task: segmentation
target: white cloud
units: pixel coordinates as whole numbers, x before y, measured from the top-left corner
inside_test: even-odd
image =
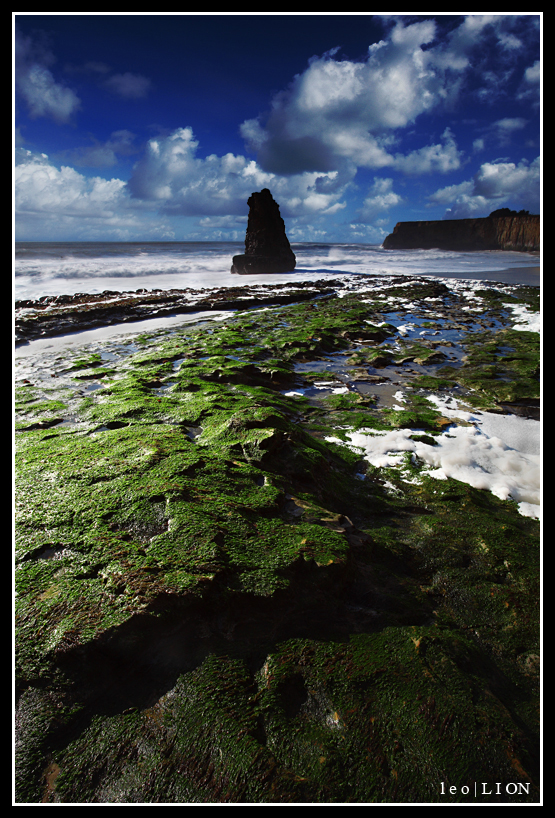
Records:
[[[522,117],[506,117],[495,121],[486,127],[481,128],[483,136],[474,140],[473,145],[473,152],[476,153],[485,149],[486,144],[498,147],[508,145],[513,141],[514,135],[525,128],[528,124],[529,120]],[[522,140],[521,135],[518,139]]]
[[[24,37],[16,28],[15,35],[15,83],[18,94],[25,100],[31,117],[49,117],[59,123],[65,123],[70,122],[73,114],[79,109],[81,104],[79,99],[72,89],[56,81],[53,75],[47,66],[54,62],[54,57],[42,44],[33,41],[31,37]]]
[[[540,96],[541,69],[539,60],[525,70],[517,95],[517,100],[522,101],[529,101],[536,106],[539,106]]]
[[[444,59],[446,63],[451,62],[453,66],[458,69],[469,67],[476,58],[478,63],[482,63],[484,57],[480,52],[480,41],[483,36],[489,35],[497,40],[505,56],[523,47],[522,39],[514,35],[509,29],[515,28],[519,34],[523,26],[522,19],[519,20],[519,15],[495,14],[468,14],[461,24],[449,35],[447,45],[444,51]]]
[[[305,173],[292,177],[280,177],[262,170],[255,161],[229,153],[221,157],[212,154],[203,159],[196,157],[198,144],[190,127],[176,129],[171,135],[150,140],[142,157],[136,164],[128,184],[133,197],[158,204],[162,212],[176,215],[195,216],[244,215],[247,200],[253,191],[266,187],[270,188],[284,215],[300,216],[312,213],[332,213],[345,205],[338,201],[351,177],[342,177],[343,181],[338,183],[338,173]]]
[[[87,179],[72,168],[63,166],[59,170],[49,163],[48,159],[44,154],[37,156],[25,151],[27,160],[17,165],[15,169],[16,193],[15,203],[17,212],[42,213],[47,214],[53,218],[60,214],[74,214],[101,215],[100,208],[106,216],[106,206],[114,203],[120,196],[125,183],[120,180],[113,179],[109,181],[99,178]]]
[[[442,135],[442,143],[433,145],[429,145],[405,155],[398,154],[395,158],[395,167],[407,174],[414,175],[428,173],[446,173],[459,168],[461,164],[461,156],[452,133],[447,127]]]
[[[498,129],[501,132],[510,132],[524,128],[527,124],[527,120],[521,117],[515,117],[511,118],[506,118],[499,120],[494,123],[494,127]]]
[[[18,161],[14,172],[17,239],[36,238],[37,233],[45,240],[65,239],[69,236],[76,236],[81,239],[130,239],[139,236],[155,238],[168,229],[157,219],[155,223],[143,204],[132,201],[128,195],[125,182],[119,179],[87,178],[69,166],[55,167],[44,154],[36,155],[27,150],[18,149]]]
[[[19,148],[17,153],[18,163],[15,170],[15,202],[18,239],[34,238],[39,234],[41,239],[122,239],[165,237],[170,233],[167,216],[205,216],[200,226],[202,237],[239,238],[244,236],[247,201],[253,191],[269,186],[291,228],[296,226],[298,236],[307,229],[301,222],[311,222],[316,217],[333,215],[347,206],[340,198],[351,178],[338,179],[338,174],[305,173],[292,177],[279,177],[263,172],[253,160],[229,153],[222,157],[211,155],[202,160],[196,157],[197,143],[190,128],[181,128],[169,136],[150,140],[128,183],[116,178],[87,177],[68,165],[55,166],[46,155]],[[127,144],[133,135],[126,131],[112,134],[112,144]],[[98,148],[102,156],[106,145]]]
[[[538,59],[532,66],[527,68],[524,74],[524,81],[530,85],[535,84],[539,84],[541,77],[540,64]]]
[[[449,205],[444,218],[465,218],[486,216],[493,210],[510,203],[513,207],[526,209],[534,213],[539,213],[540,201],[540,162],[539,157],[530,164],[524,160],[517,164],[507,161],[488,162],[483,164],[470,180],[438,190],[428,198],[433,204]]]
[[[274,96],[269,114],[242,122],[241,133],[263,169],[278,174],[295,174],[304,171],[330,172],[352,164],[358,167],[379,168],[394,167],[408,174],[451,171],[461,166],[461,157],[450,130],[444,133],[441,142],[409,153],[391,151],[392,137],[398,142],[403,130],[411,125],[421,116],[454,104],[468,74],[476,72],[475,57],[481,60],[480,43],[484,37],[494,37],[498,43],[496,69],[482,65],[477,93],[487,99],[501,88],[514,69],[511,55],[522,47],[520,40],[512,31],[518,24],[513,15],[468,15],[458,27],[446,37],[436,39],[436,21],[425,20],[407,25],[397,19],[385,39],[370,46],[365,61],[336,60],[333,56],[337,49],[310,60],[307,68],[295,77],[289,87]]]
[[[524,194],[527,198],[539,194],[540,167],[539,158],[531,165],[523,161],[517,165],[511,162],[493,163],[484,163],[474,178],[474,190],[477,195],[482,195],[491,199]]]
[[[327,171],[339,169],[347,162],[366,167],[387,167],[396,161],[388,152],[386,136],[393,129],[405,127],[421,114],[434,108],[441,100],[441,80],[433,64],[433,49],[425,51],[421,47],[433,41],[436,25],[429,20],[406,27],[400,22],[393,28],[389,41],[383,41],[370,49],[366,62],[335,61],[329,52],[319,58],[313,58],[304,72],[296,76],[287,91],[282,91],[274,97],[270,114],[263,127],[260,120],[249,120],[242,124],[241,133],[253,150],[257,151],[261,166],[269,171],[283,174],[307,171]]]
[[[445,52],[445,59],[453,60],[456,68],[460,69],[468,66],[470,59],[470,54],[475,48],[484,30],[487,26],[494,27],[503,19],[503,15],[490,15],[482,14],[480,15],[469,15],[465,17],[461,24],[450,34],[448,47]]]
[[[363,206],[357,214],[358,218],[361,223],[365,223],[372,222],[385,211],[401,203],[403,199],[392,190],[393,179],[389,178],[376,178],[370,190],[369,194],[364,201]]]
[[[503,48],[507,50],[513,50],[522,48],[522,42],[515,36],[513,34],[507,33],[506,34],[501,32],[499,36],[499,41]]]
[[[448,186],[437,191],[428,197],[433,204],[448,204],[456,200],[461,196],[467,195],[471,193],[473,189],[473,181],[466,181],[462,183]]]
[[[510,117],[508,118],[504,118],[493,123],[490,130],[493,137],[499,145],[507,145],[511,140],[512,134],[525,128],[528,122],[529,121],[521,117]]]

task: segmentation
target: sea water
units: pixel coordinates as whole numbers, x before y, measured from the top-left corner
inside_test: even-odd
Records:
[[[501,282],[539,284],[538,268],[539,258],[531,254],[502,251],[472,252],[456,252],[437,250],[385,250],[379,245],[298,243],[292,246],[297,258],[296,269],[291,273],[241,277],[230,272],[233,255],[244,252],[244,244],[239,242],[16,242],[14,291],[15,299],[35,299],[47,295],[73,294],[77,292],[98,293],[105,290],[124,291],[140,289],[169,289],[226,287],[333,278],[345,273],[380,275],[421,275],[462,279],[488,279]]]

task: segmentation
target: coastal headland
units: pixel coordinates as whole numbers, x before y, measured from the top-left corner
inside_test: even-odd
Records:
[[[537,458],[530,448],[493,443],[498,423],[536,431],[539,408],[539,288],[489,282],[442,281],[416,276],[347,276],[334,280],[238,289],[62,296],[18,305],[20,342],[128,320],[130,334],[79,348],[54,349],[16,360],[16,799],[19,804],[212,804],[533,803],[539,799],[539,533],[534,467]],[[161,311],[204,312],[203,321],[133,334],[133,322]],[[470,476],[476,449],[482,465]],[[205,315],[212,304],[219,321]]]
[[[397,223],[392,233],[385,238],[383,243],[384,249],[426,249],[435,248],[454,251],[508,250],[513,251],[538,252],[540,248],[540,215],[521,215],[516,213],[512,215],[500,215],[490,214],[488,218],[402,222]]]

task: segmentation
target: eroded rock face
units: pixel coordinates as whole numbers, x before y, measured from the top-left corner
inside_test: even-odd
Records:
[[[280,215],[279,206],[273,198],[269,189],[264,189],[259,192],[254,192],[248,200],[249,212],[245,243],[245,253],[233,257],[231,272],[241,274],[278,273],[291,271],[295,268],[296,258],[291,248],[286,235],[284,222]]]
[[[383,242],[384,249],[424,249],[437,248],[445,250],[460,251],[506,250],[531,252],[540,250],[540,215],[511,216],[470,219],[403,222],[397,223],[392,234],[388,235]]]

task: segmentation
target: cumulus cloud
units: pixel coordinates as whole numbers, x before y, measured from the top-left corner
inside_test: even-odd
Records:
[[[149,141],[128,182],[115,178],[88,177],[63,163],[59,168],[44,154],[35,154],[24,148],[18,148],[15,175],[15,198],[18,239],[30,237],[39,224],[42,238],[61,238],[77,234],[82,238],[124,238],[168,236],[167,216],[203,216],[201,230],[220,229],[222,237],[235,237],[244,232],[247,200],[252,192],[269,186],[285,218],[310,221],[317,216],[330,216],[346,207],[341,197],[351,178],[333,172],[329,174],[306,173],[291,177],[278,177],[261,170],[253,160],[229,153],[221,157],[214,155],[201,159],[196,156],[198,144],[190,128],[180,128],[172,134]],[[98,146],[97,165],[108,162],[107,152],[131,144],[133,135],[126,131],[114,132],[107,144]],[[89,165],[93,164],[93,147],[86,158]]]
[[[198,216],[244,215],[246,201],[253,191],[269,186],[284,215],[300,216],[312,213],[332,213],[345,205],[338,200],[351,177],[345,177],[340,185],[335,172],[324,174],[307,172],[295,177],[280,177],[262,170],[254,160],[230,153],[220,157],[213,154],[202,159],[197,157],[198,143],[190,126],[178,129],[168,136],[150,139],[142,157],[136,164],[128,184],[132,197],[157,203],[161,212],[175,215]]]
[[[335,61],[332,51],[311,60],[307,69],[295,77],[289,88],[274,97],[271,111],[264,124],[258,119],[245,121],[241,127],[241,132],[251,149],[257,152],[259,164],[267,171],[283,174],[295,174],[304,170],[326,172],[338,169],[347,162],[366,167],[386,167],[395,161],[388,150],[388,133],[393,129],[405,127],[423,112],[431,109],[438,103],[440,86],[429,52],[421,48],[435,37],[435,25],[430,20],[405,27],[400,22],[394,27],[389,42],[382,41],[370,48],[366,62]]]
[[[168,229],[159,222],[153,226],[151,215],[142,204],[131,200],[127,192],[125,182],[119,179],[87,178],[69,166],[55,167],[45,154],[34,154],[30,151],[20,148],[17,152],[17,164],[14,171],[17,238],[22,239],[36,237],[37,228],[44,239],[64,239],[78,231],[81,239],[128,239],[146,235],[154,238],[161,232]]]
[[[441,143],[427,146],[404,155],[400,154],[396,155],[394,165],[398,169],[409,175],[415,175],[429,173],[446,173],[459,168],[461,164],[461,154],[458,149],[452,131],[447,127],[443,133]]]
[[[530,84],[539,84],[541,77],[540,66],[539,59],[531,66],[527,68],[524,74],[524,81]]]
[[[70,122],[73,115],[81,106],[81,102],[72,89],[55,80],[53,75],[48,66],[55,61],[53,56],[49,49],[42,43],[24,36],[16,28],[15,35],[15,80],[16,90],[19,96],[24,99],[32,118],[41,117],[48,117],[59,123],[65,123]]]
[[[120,204],[121,193],[126,183],[118,179],[107,180],[99,178],[88,179],[70,167],[64,166],[59,170],[51,164],[45,154],[35,155],[25,150],[21,155],[22,161],[15,167],[15,197],[16,211],[20,213],[36,213],[41,212],[54,218],[63,213],[95,215],[109,217],[110,204]]]
[[[397,194],[392,190],[393,180],[390,178],[376,178],[370,190],[369,194],[364,201],[363,206],[358,212],[357,216],[360,223],[368,223],[373,221],[386,211],[402,202],[402,197]]]
[[[522,101],[531,101],[535,106],[539,106],[540,100],[540,90],[541,74],[540,63],[538,59],[533,65],[528,67],[525,71],[517,95],[517,100]]]
[[[443,217],[449,219],[487,216],[493,210],[510,203],[513,207],[526,209],[538,214],[540,205],[540,162],[539,157],[531,163],[523,161],[517,164],[506,161],[488,162],[483,164],[470,180],[438,190],[428,198],[434,204],[450,205]]]
[[[441,142],[406,154],[390,150],[406,128],[423,115],[453,104],[459,94],[465,75],[475,69],[473,61],[483,37],[496,37],[499,53],[505,55],[520,50],[520,40],[510,29],[516,25],[514,20],[506,15],[470,15],[447,37],[437,38],[437,23],[429,19],[407,25],[401,20],[396,21],[385,39],[370,46],[365,61],[334,60],[337,48],[311,59],[306,70],[296,76],[288,88],[274,96],[269,114],[242,122],[241,134],[263,169],[271,173],[294,174],[304,171],[327,172],[343,168],[350,163],[357,167],[380,168],[393,167],[407,173],[447,172],[460,166],[461,158],[451,131],[444,132]],[[514,67],[500,64],[489,71],[491,86],[500,86],[502,72],[509,76]],[[488,96],[489,82],[479,87]]]

